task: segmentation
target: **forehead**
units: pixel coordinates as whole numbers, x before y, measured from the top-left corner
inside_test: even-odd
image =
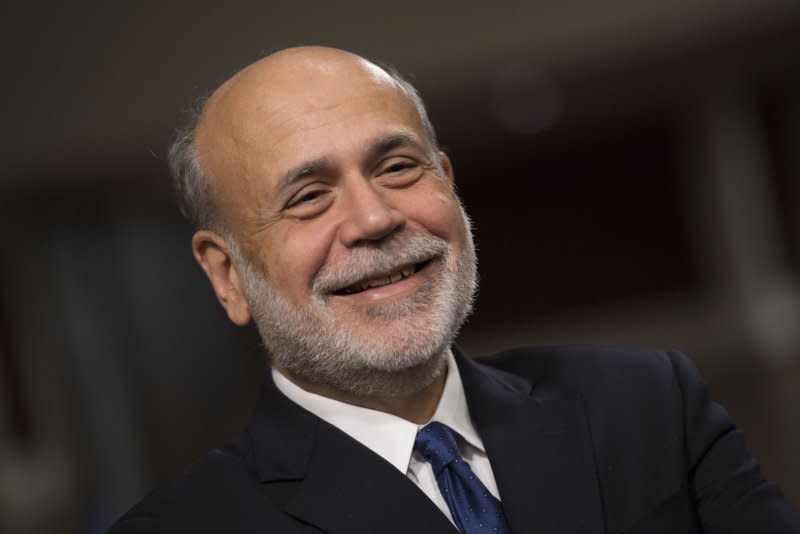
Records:
[[[398,123],[414,129],[417,125],[416,109],[407,97],[395,86],[358,84],[353,86],[344,84],[338,87],[330,87],[328,91],[323,91],[319,88],[303,89],[280,101],[271,103],[255,113],[247,114],[239,124],[239,134],[273,146],[299,139],[307,141],[337,131],[342,135],[350,125],[358,124],[359,128],[369,128],[373,122],[376,127],[382,123]],[[359,133],[363,130],[354,130],[351,135]]]
[[[427,142],[415,103],[387,73],[365,62],[354,65],[309,68],[303,65],[284,68],[279,72],[244,73],[221,88],[210,100],[198,131],[198,150],[204,163],[212,167],[214,176],[229,181],[231,176],[270,175],[305,158],[330,156],[356,149],[358,145],[385,133],[405,133],[419,138],[421,142]]]

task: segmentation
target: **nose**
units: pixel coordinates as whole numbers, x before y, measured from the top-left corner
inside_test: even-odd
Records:
[[[361,177],[351,182],[345,191],[344,200],[345,217],[339,229],[340,239],[345,246],[351,247],[365,241],[377,241],[391,234],[405,223],[405,215],[386,201],[385,192],[368,180]]]

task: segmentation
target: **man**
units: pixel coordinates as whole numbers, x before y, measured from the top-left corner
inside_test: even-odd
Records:
[[[418,94],[406,81],[350,53],[318,46],[281,50],[244,69],[212,93],[195,124],[179,135],[170,155],[183,210],[197,228],[191,246],[229,318],[238,325],[257,323],[272,365],[257,412],[242,436],[223,449],[214,451],[172,483],[150,495],[115,524],[113,532],[232,532],[431,533],[446,532],[581,533],[738,532],[800,533],[800,520],[775,487],[764,480],[723,410],[708,401],[702,380],[684,357],[670,353],[575,347],[516,350],[475,363],[451,343],[470,309],[476,282],[475,254],[469,224],[454,191],[453,166],[440,150]]]

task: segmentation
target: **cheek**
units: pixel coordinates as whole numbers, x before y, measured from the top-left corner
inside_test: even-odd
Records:
[[[448,240],[459,239],[463,236],[463,224],[457,199],[449,189],[444,191],[438,188],[433,188],[408,203],[407,217],[420,224],[431,233]]]
[[[300,303],[308,297],[314,277],[326,260],[330,250],[332,235],[331,229],[322,225],[309,227],[300,225],[288,229],[273,237],[265,247],[267,271],[275,289],[283,294],[296,303]]]

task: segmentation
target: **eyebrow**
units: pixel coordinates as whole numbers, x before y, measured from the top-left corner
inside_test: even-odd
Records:
[[[425,153],[425,146],[414,136],[406,133],[400,132],[380,137],[370,142],[365,154],[364,161],[368,162],[378,158],[385,153],[398,148],[409,147]],[[276,191],[281,191],[306,177],[330,170],[334,165],[328,157],[323,156],[302,163],[288,170],[280,177]]]
[[[397,148],[402,148],[406,147],[415,149],[425,153],[425,147],[417,138],[409,134],[400,132],[387,135],[376,139],[370,143],[366,152],[365,161],[373,160],[385,153]]]
[[[325,157],[321,157],[308,161],[304,162],[290,169],[283,174],[280,179],[276,190],[281,191],[308,176],[317,174],[332,167],[330,160]]]

